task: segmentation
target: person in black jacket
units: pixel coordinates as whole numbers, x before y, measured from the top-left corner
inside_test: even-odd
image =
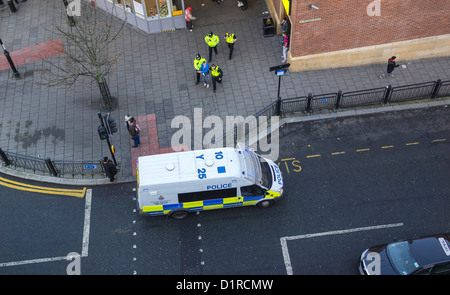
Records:
[[[379,76],[380,79],[382,79],[388,75],[392,77],[394,77],[393,73],[395,68],[399,66],[395,61],[396,57],[397,56],[393,56],[388,60],[387,71],[387,72]]]
[[[104,157],[101,162],[101,165],[102,163],[106,175],[110,180],[112,182],[116,179],[114,178],[117,173],[118,172],[116,167],[108,157]]]

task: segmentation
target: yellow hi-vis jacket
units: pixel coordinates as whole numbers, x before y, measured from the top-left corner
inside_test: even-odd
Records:
[[[216,35],[214,33],[212,37],[208,36],[210,35],[205,36],[205,42],[209,45],[207,46],[214,47],[219,43],[219,37]]]
[[[194,61],[194,67],[197,71],[200,70],[201,67],[204,61],[206,61],[205,58],[201,58],[199,59],[195,58]]]

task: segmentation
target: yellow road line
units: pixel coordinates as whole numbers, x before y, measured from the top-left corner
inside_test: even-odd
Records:
[[[385,149],[392,148],[395,146],[391,145],[389,146],[383,146],[380,148]]]
[[[284,161],[295,160],[295,158],[284,158],[286,159],[281,159],[281,161]]]
[[[310,158],[319,157],[322,155],[320,154],[315,154],[317,155],[312,155],[306,156],[306,158]]]
[[[343,151],[341,152],[336,152],[330,154],[332,155],[338,155],[345,154],[345,152]]]
[[[357,149],[356,152],[359,152],[370,151],[370,148],[366,148],[362,149]]]
[[[417,145],[421,143],[418,142],[413,142],[409,143],[406,143],[406,146]]]
[[[32,192],[48,194],[61,195],[72,196],[82,198],[84,197],[86,191],[86,187],[83,187],[83,189],[69,189],[57,188],[38,186],[28,184],[14,181],[0,177],[0,185],[19,190],[28,191]]]
[[[447,140],[445,139],[436,139],[432,141],[432,143],[439,142],[443,142]]]

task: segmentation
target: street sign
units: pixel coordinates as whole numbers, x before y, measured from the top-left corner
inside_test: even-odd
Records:
[[[96,169],[97,167],[97,165],[84,165],[84,169]]]

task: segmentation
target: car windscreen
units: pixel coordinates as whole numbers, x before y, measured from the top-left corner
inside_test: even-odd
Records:
[[[270,189],[272,185],[272,175],[271,171],[270,166],[262,157],[259,157],[261,166],[262,177],[262,185],[267,188]]]
[[[387,249],[387,254],[391,263],[394,268],[399,274],[406,275],[411,273],[416,270],[419,266],[418,261],[413,257],[408,241],[403,241],[401,242],[393,243],[387,246],[386,251]]]

